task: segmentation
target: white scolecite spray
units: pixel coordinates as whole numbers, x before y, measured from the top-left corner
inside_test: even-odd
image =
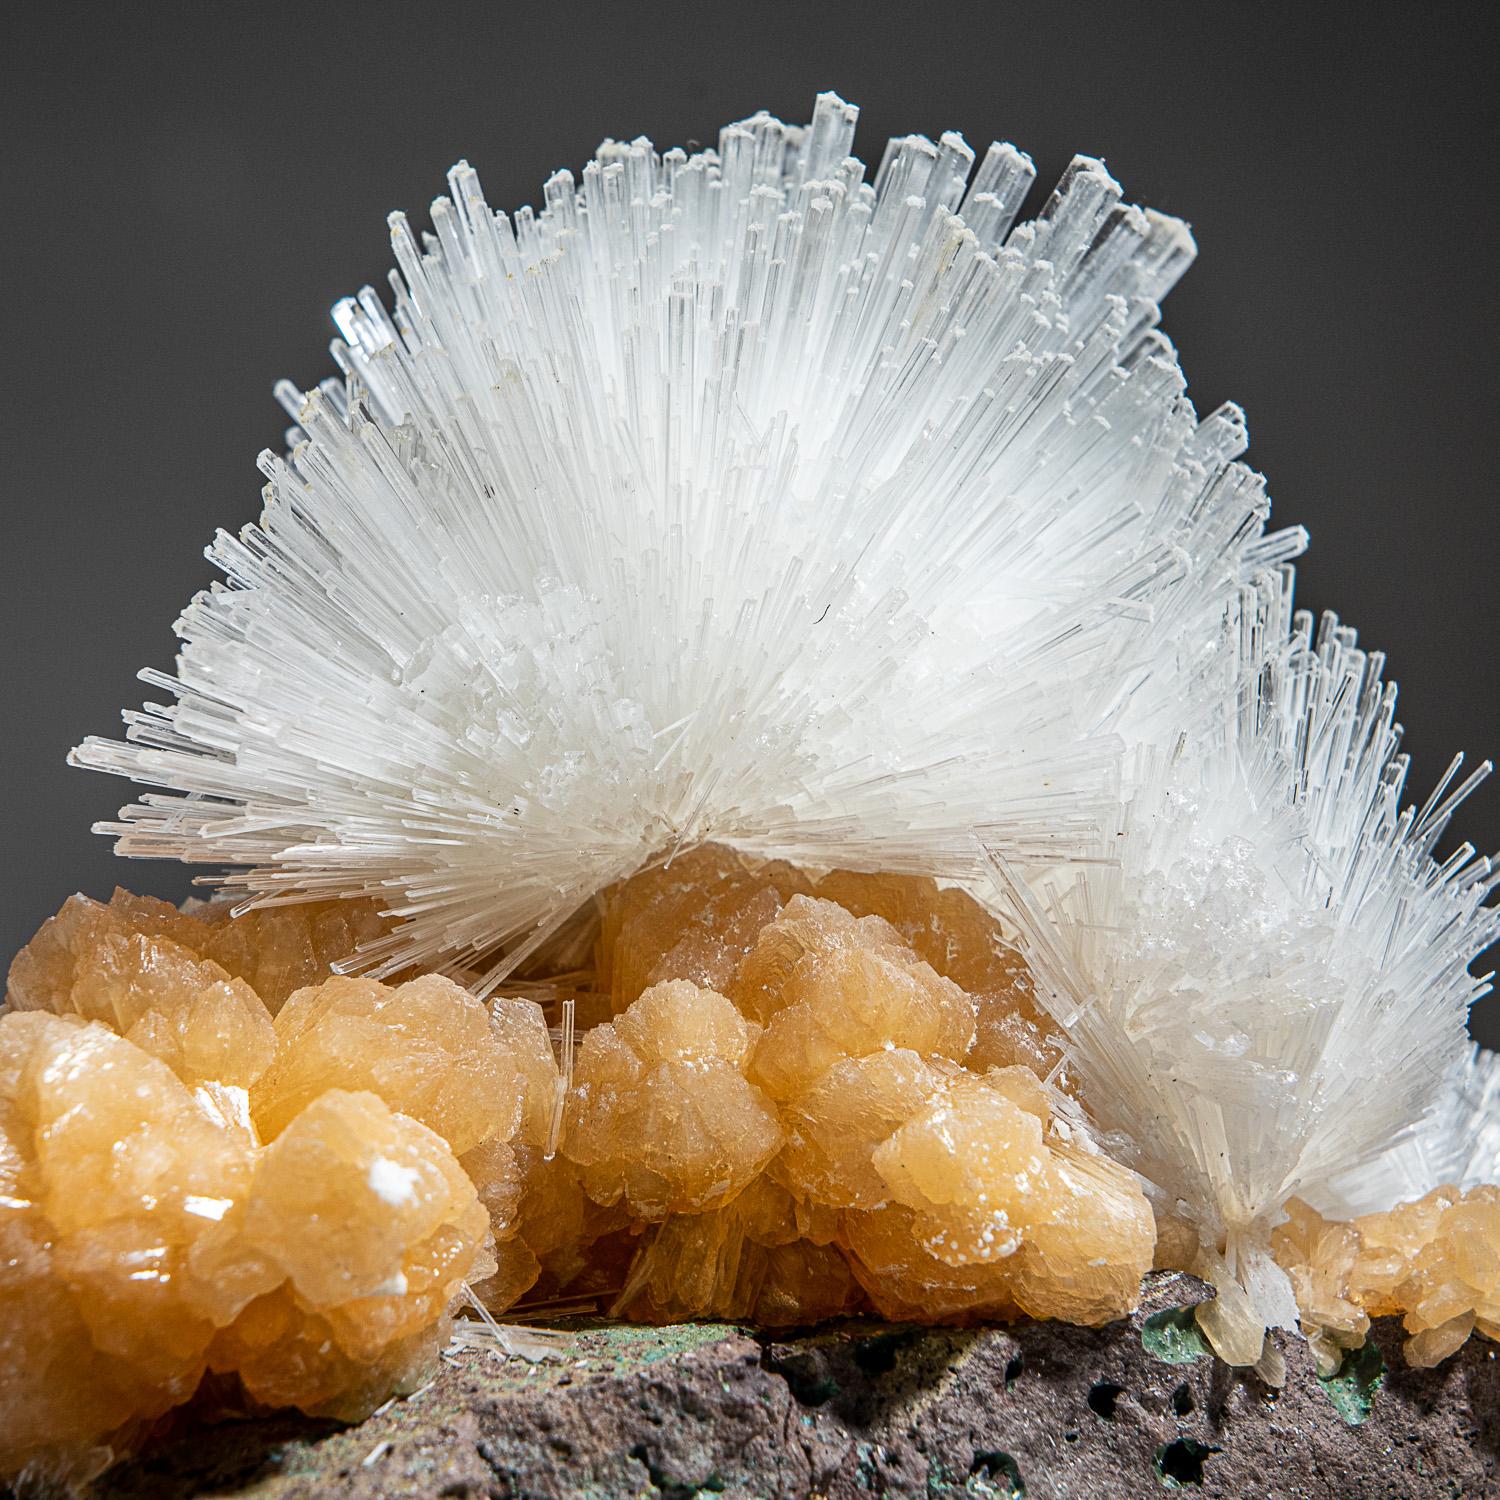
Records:
[[[1413,1129],[1375,1162],[1333,1182],[1316,1206],[1331,1218],[1351,1218],[1422,1197],[1437,1186],[1450,1185],[1466,1190],[1482,1184],[1500,1184],[1500,1055],[1475,1045],[1458,1053],[1436,1100]]]
[[[1458,761],[1422,809],[1400,807],[1408,760],[1397,752],[1394,687],[1382,682],[1383,657],[1359,650],[1352,630],[1291,610],[1292,569],[1266,573],[1178,645],[1124,718],[1131,751],[1117,826],[1104,836],[1097,862],[1028,884],[996,857],[1002,897],[1022,927],[1040,998],[1064,1028],[1090,1113],[1156,1190],[1158,1215],[1183,1222],[1197,1237],[1196,1269],[1218,1293],[1198,1314],[1219,1353],[1237,1365],[1259,1360],[1265,1328],[1295,1323],[1291,1286],[1269,1255],[1269,1234],[1292,1196],[1335,1207],[1363,1173],[1395,1192],[1380,1208],[1478,1167],[1482,1145],[1458,1146],[1495,1102],[1492,1061],[1465,1060],[1467,1011],[1489,982],[1470,976],[1468,964],[1496,935],[1500,914],[1482,905],[1500,878],[1467,844],[1440,862],[1433,853],[1457,805],[1490,767],[1454,787]],[[1471,1095],[1473,1109],[1435,1126],[1422,1115],[1442,1095]]]
[[[1417,1139],[1425,1149],[1424,1164],[1416,1178],[1422,1192],[1434,1185],[1453,1183],[1466,1190],[1482,1184],[1500,1184],[1500,1055],[1475,1045],[1464,1052],[1453,1067],[1437,1104],[1418,1129]]]
[[[127,741],[87,740],[74,759],[161,788],[105,826],[123,853],[229,866],[228,888],[253,902],[373,894],[399,919],[359,965],[479,970],[490,989],[594,893],[663,852],[711,839],[802,862],[978,879],[975,835],[989,850],[1096,1119],[1200,1243],[1198,1264],[1221,1294],[1205,1316],[1218,1348],[1244,1363],[1294,1310],[1265,1242],[1289,1195],[1333,1202],[1364,1169],[1408,1180],[1455,1156],[1451,1141],[1402,1166],[1443,1087],[1495,1104],[1488,1062],[1462,1075],[1464,1013],[1480,987],[1464,966],[1494,933],[1486,862],[1432,856],[1456,797],[1403,815],[1392,693],[1348,631],[1291,614],[1289,567],[1302,533],[1267,533],[1263,482],[1238,463],[1244,424],[1231,407],[1198,422],[1157,307],[1194,252],[1185,225],[1127,205],[1100,162],[1077,158],[1035,222],[1015,224],[1033,167],[1013,146],[993,145],[978,166],[960,136],[892,140],[872,182],[850,153],[856,111],[825,94],[806,128],[756,115],[698,154],[608,142],[581,175],[550,178],[540,213],[496,214],[462,164],[421,239],[395,214],[391,308],[369,289],[336,307],[338,380],[277,390],[296,422],[285,458],[266,453],[262,520],[209,549],[227,581],[189,604],[175,676],[142,674],[173,699],[127,716]]]
[[[338,380],[278,393],[297,421],[285,459],[266,453],[262,520],[209,548],[228,581],[189,604],[175,676],[142,674],[177,700],[128,715],[128,744],[90,738],[74,760],[185,795],[149,797],[106,826],[122,853],[234,866],[228,889],[260,901],[372,893],[402,920],[366,966],[481,968],[492,986],[592,894],[662,852],[711,838],[811,864],[959,874],[974,867],[974,830],[1024,865],[1070,858],[1094,842],[1120,755],[1113,721],[1166,639],[1244,576],[1302,548],[1300,532],[1266,536],[1262,481],[1233,461],[1246,439],[1233,408],[1197,422],[1156,306],[1194,253],[1183,223],[1126,205],[1100,162],[1078,157],[1036,221],[1011,227],[1034,170],[1013,146],[993,145],[978,167],[960,136],[893,140],[872,183],[849,153],[856,111],[828,93],[805,128],[756,115],[697,155],[607,142],[581,176],[549,179],[541,213],[495,214],[467,164],[455,168],[420,245],[402,215],[392,216],[394,311],[368,289],[336,307]]]

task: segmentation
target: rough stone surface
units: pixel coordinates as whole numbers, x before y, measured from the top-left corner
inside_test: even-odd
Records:
[[[753,1336],[725,1324],[581,1331],[567,1358],[534,1364],[475,1350],[454,1354],[431,1387],[352,1428],[287,1418],[231,1424],[165,1441],[106,1478],[103,1497],[255,1496],[257,1500],[372,1500],[377,1497],[728,1496],[805,1497],[1012,1495],[1039,1497],[1152,1496],[1174,1487],[1206,1496],[1370,1497],[1482,1496],[1500,1490],[1500,1350],[1477,1339],[1436,1370],[1410,1370],[1399,1360],[1400,1326],[1383,1319],[1373,1329],[1390,1369],[1364,1424],[1348,1426],[1315,1375],[1305,1345],[1286,1341],[1287,1386],[1279,1393],[1206,1357],[1171,1364],[1142,1346],[1145,1316],[1202,1296],[1192,1279],[1164,1272],[1150,1278],[1143,1310],[1132,1319],[1094,1330],[1050,1322],[958,1331],[853,1322],[799,1336]]]

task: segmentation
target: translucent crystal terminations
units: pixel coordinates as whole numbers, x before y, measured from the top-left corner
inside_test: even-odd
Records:
[[[1435,1103],[1412,1131],[1365,1170],[1342,1177],[1325,1197],[1324,1211],[1344,1219],[1425,1195],[1437,1183],[1466,1189],[1484,1184],[1500,1184],[1500,1055],[1474,1046],[1457,1054]]]
[[[1417,1201],[1347,1222],[1328,1222],[1301,1201],[1291,1203],[1288,1220],[1272,1235],[1276,1257],[1291,1275],[1304,1329],[1325,1373],[1337,1368],[1343,1351],[1363,1344],[1371,1317],[1400,1313],[1410,1336],[1405,1349],[1410,1364],[1435,1366],[1461,1346],[1475,1330],[1500,1339],[1500,1186],[1482,1185],[1463,1193],[1452,1187],[1438,1189]]]
[[[1123,691],[1204,602],[1301,544],[1300,536],[1265,537],[1262,483],[1231,461],[1246,441],[1236,412],[1196,420],[1156,307],[1194,254],[1185,225],[1124,203],[1101,162],[1078,157],[1036,221],[1013,226],[1034,170],[1013,146],[992,145],[980,163],[959,135],[893,140],[872,179],[850,154],[856,110],[825,94],[805,128],[758,114],[695,155],[608,142],[581,175],[550,178],[540,212],[495,213],[468,165],[457,166],[420,242],[396,214],[392,312],[368,289],[337,307],[339,381],[280,393],[296,422],[285,459],[266,454],[261,522],[209,549],[228,580],[185,610],[176,676],[147,675],[174,700],[129,715],[128,744],[88,740],[76,760],[184,794],[146,799],[110,827],[124,853],[239,867],[233,886],[258,897],[371,894],[398,919],[363,955],[380,975],[407,966],[500,977],[581,903],[661,850],[713,838],[813,865],[948,873],[973,867],[975,828],[1020,862],[1068,857],[1096,826],[1118,745],[1110,735]]]

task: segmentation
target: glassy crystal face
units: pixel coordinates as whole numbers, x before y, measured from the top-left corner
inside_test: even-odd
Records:
[[[41,1010],[99,1021],[166,1063],[189,1086],[211,1082],[247,1089],[270,1064],[275,1044],[269,1016],[254,989],[207,956],[212,929],[164,904],[117,891],[108,906],[75,895],[45,924],[11,966],[6,1000],[17,1011]]]
[[[769,1099],[744,1076],[760,1028],[745,1020],[727,998],[683,979],[653,985],[615,1020],[589,1031],[579,1051],[565,1137],[564,1153],[582,1168],[583,1183],[595,1200],[610,1205],[623,1197],[633,1215],[656,1220],[672,1212],[700,1212],[729,1202],[757,1176],[781,1145],[782,1129]]]
[[[366,978],[336,977],[294,993],[275,1018],[276,1059],[250,1092],[256,1124],[266,1138],[276,1135],[311,1102],[331,1088],[372,1089],[393,1109],[434,1129],[459,1155],[494,1138],[510,1138],[520,1123],[523,1094],[513,1057],[484,1005],[450,979],[425,975],[394,988]]]

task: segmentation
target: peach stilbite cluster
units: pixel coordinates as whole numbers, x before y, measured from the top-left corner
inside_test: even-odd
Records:
[[[173,978],[184,963],[218,966],[217,980],[240,979],[274,1016],[294,991],[327,978],[337,962],[378,941],[390,927],[369,900],[326,901],[253,910],[234,918],[227,902],[182,911],[166,902],[117,889],[106,905],[75,895],[41,928],[13,962],[8,979],[7,1002],[12,1008],[66,1010],[127,1029],[138,1017],[127,1018],[121,1006],[144,1006],[150,994],[181,990],[186,982]]]
[[[494,1314],[602,1313],[649,1321],[720,1317],[786,1327],[862,1311],[923,1322],[1036,1317],[1099,1325],[1131,1310],[1150,1265],[1197,1263],[1193,1230],[1167,1216],[1158,1227],[1139,1178],[1099,1149],[1021,964],[994,918],[963,892],[910,876],[809,873],[706,845],[650,867],[607,892],[530,972],[485,1003],[448,977],[423,975],[395,984],[332,972],[352,944],[378,940],[383,925],[369,908],[189,913],[120,892],[106,905],[75,896],[14,961],[0,1031],[0,1469],[86,1478],[209,1383],[215,1401],[355,1418],[422,1377],[466,1288]],[[1273,1244],[1325,1369],[1363,1341],[1371,1316],[1403,1314],[1413,1363],[1436,1364],[1470,1335],[1500,1332],[1500,1188],[1476,1186],[1338,1224],[1295,1201]]]
[[[216,1376],[216,1397],[355,1417],[420,1375],[466,1282],[495,1311],[586,1305],[634,1318],[738,1317],[782,1326],[870,1308],[929,1320],[1031,1314],[1098,1324],[1131,1308],[1155,1241],[1151,1212],[1133,1176],[1092,1149],[1069,1096],[1023,1064],[1058,1069],[1014,955],[976,904],[925,880],[834,874],[818,879],[708,846],[643,872],[600,901],[594,971],[522,980],[486,1005],[448,978],[424,975],[397,985],[331,973],[352,946],[380,935],[373,912],[294,909],[232,920],[222,908],[189,913],[120,892],[106,906],[75,896],[14,961],[0,1033],[4,1371],[1,1467],[85,1476]],[[594,1023],[560,1065],[545,1011],[565,994]]]
[[[0,1038],[0,1474],[30,1470],[75,1482],[91,1476],[167,1412],[192,1398],[206,1376],[233,1377],[248,1403],[353,1418],[419,1380],[441,1344],[446,1316],[466,1279],[489,1273],[490,1219],[455,1154],[511,1123],[516,1072],[482,1005],[449,980],[427,978],[396,989],[327,975],[364,915],[307,911],[240,926],[118,893],[107,906],[75,896],[13,963]],[[322,975],[322,986],[297,992],[274,1018],[253,987],[208,954],[278,985]]]
[[[1018,962],[993,920],[969,896],[914,877],[833,873],[818,879],[782,864],[758,865],[709,845],[637,874],[602,901],[595,1004],[612,1017],[588,1032],[579,1048],[560,1146],[593,1201],[623,1211],[639,1243],[613,1307],[646,1318],[745,1317],[768,1323],[806,1322],[865,1307],[928,1320],[1029,1314],[1103,1323],[1132,1307],[1155,1242],[1151,1212],[1133,1176],[1094,1150],[1069,1097],[1032,1068],[1059,1069]]]
[[[1289,1205],[1288,1220],[1273,1234],[1273,1250],[1292,1280],[1303,1330],[1325,1374],[1337,1368],[1344,1351],[1362,1346],[1372,1317],[1400,1315],[1409,1337],[1404,1351],[1409,1364],[1433,1367],[1458,1350],[1474,1332],[1500,1340],[1500,1186],[1480,1185],[1463,1192],[1452,1186],[1438,1188],[1416,1201],[1347,1221],[1328,1221],[1300,1200]]]

